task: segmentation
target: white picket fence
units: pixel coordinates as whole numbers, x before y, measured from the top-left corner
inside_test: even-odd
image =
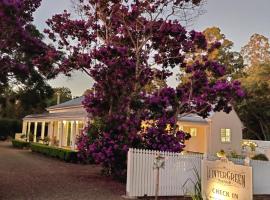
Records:
[[[154,170],[154,163],[155,157],[159,154],[165,157],[165,165],[164,169],[160,169],[159,196],[182,196],[188,194],[192,192],[194,186],[194,182],[196,183],[197,179],[195,173],[196,169],[200,175],[201,167],[201,163],[202,155],[198,154],[193,154],[183,155],[178,153],[164,152],[153,151],[149,150],[133,149],[129,149],[128,156],[127,180],[126,191],[128,196],[132,197],[153,196],[155,195],[156,174],[156,170]]]
[[[193,193],[194,185],[198,180],[195,174],[195,169],[201,176],[201,162],[204,157],[200,154],[184,154],[137,149],[129,149],[128,156],[127,181],[126,190],[127,196],[131,197],[154,196],[155,194],[156,174],[156,170],[154,170],[154,160],[158,154],[165,157],[165,165],[164,169],[160,169],[160,175],[159,196],[181,196]],[[253,193],[257,195],[262,194],[270,194],[270,162],[251,160],[250,163],[253,173]],[[236,164],[243,164],[243,159],[231,159]],[[215,157],[208,156],[208,159],[213,160],[218,159]]]

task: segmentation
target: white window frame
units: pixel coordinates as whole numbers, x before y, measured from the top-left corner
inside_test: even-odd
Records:
[[[230,143],[231,141],[231,139],[232,133],[230,128],[221,128],[220,131],[220,139],[222,143]]]

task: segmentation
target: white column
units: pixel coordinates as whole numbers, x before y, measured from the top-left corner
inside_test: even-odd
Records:
[[[69,129],[68,125],[69,127],[69,122],[67,121],[66,120],[64,124],[63,139],[63,146],[68,146],[67,141],[68,143],[68,127]]]
[[[37,122],[35,122],[34,131],[34,142],[37,142],[37,136],[36,138],[37,132]]]
[[[75,148],[76,136],[76,122],[75,121],[71,121],[71,134],[70,135],[71,147],[74,151]]]
[[[72,138],[73,144],[72,142],[73,146],[72,144],[72,149],[76,149],[76,138],[79,134],[79,121],[75,121],[74,124],[75,122],[74,130]]]
[[[45,131],[45,122],[42,122],[41,136],[42,141],[44,139]]]
[[[26,136],[27,130],[27,122],[25,121],[23,121],[22,130],[22,134],[25,134]]]
[[[29,142],[30,137],[29,139],[29,137],[31,125],[31,122],[29,120],[27,123],[27,134],[26,132],[27,136],[27,141]]]
[[[58,124],[58,133],[59,147],[63,146],[62,145],[63,131],[63,125],[62,121],[59,121]]]

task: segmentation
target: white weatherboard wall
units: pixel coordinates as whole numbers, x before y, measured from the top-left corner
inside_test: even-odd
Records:
[[[196,178],[194,169],[197,169],[200,175],[201,163],[202,155],[198,154],[190,155],[184,155],[177,153],[166,152],[162,152],[147,150],[133,149],[129,149],[128,156],[127,183],[126,188],[127,196],[133,197],[150,196],[155,196],[156,171],[154,168],[154,163],[155,157],[159,154],[165,157],[165,168],[160,170],[160,175],[159,196],[182,196],[191,192],[193,188],[192,181],[196,182]]]
[[[268,161],[260,161],[252,160],[250,164],[252,166],[253,174],[253,190],[254,194],[270,194],[270,162]]]
[[[154,196],[155,194],[156,172],[154,169],[154,163],[155,157],[159,154],[165,157],[165,168],[160,170],[160,175],[159,196],[181,196],[193,193],[194,184],[197,180],[194,169],[197,169],[200,177],[201,173],[201,162],[204,157],[200,154],[188,154],[184,155],[177,153],[163,152],[147,150],[133,149],[129,149],[128,156],[127,181],[126,190],[127,196],[131,197]],[[270,194],[270,162],[264,161],[251,160],[250,164],[252,168],[253,180],[253,194],[257,195],[266,194]],[[232,159],[233,162],[237,164],[243,164],[243,160],[239,159]],[[210,160],[217,159],[214,157],[208,156]]]

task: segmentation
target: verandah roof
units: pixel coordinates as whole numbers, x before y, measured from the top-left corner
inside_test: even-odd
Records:
[[[31,115],[27,115],[27,116],[23,118],[23,120],[28,121],[47,121],[51,120],[55,121],[62,120],[84,120],[88,116],[86,111],[80,112],[76,111],[78,112],[67,112],[49,113],[35,114]]]

